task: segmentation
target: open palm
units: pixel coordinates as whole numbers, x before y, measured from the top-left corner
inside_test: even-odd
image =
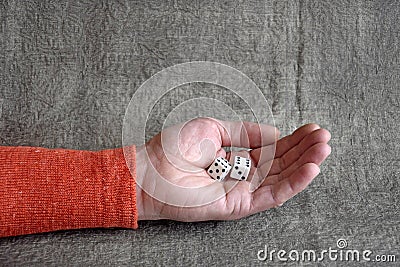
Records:
[[[330,147],[327,143],[330,138],[329,132],[315,124],[308,124],[301,127],[292,134],[277,141],[279,132],[272,126],[247,122],[237,122],[221,121],[209,118],[198,118],[187,123],[167,128],[143,146],[137,149],[137,173],[139,186],[137,191],[139,220],[156,219],[169,219],[183,221],[228,220],[240,218],[278,206],[302,191],[319,174],[319,166],[330,153]],[[248,181],[237,182],[228,176],[223,182],[218,182],[210,178],[205,169],[219,156],[225,157],[229,160],[237,155],[252,159],[252,167]],[[222,147],[231,147],[250,148],[228,153]]]

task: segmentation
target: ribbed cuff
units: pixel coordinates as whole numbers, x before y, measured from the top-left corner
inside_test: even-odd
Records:
[[[136,189],[136,173],[135,164],[133,161],[129,171],[126,164],[122,148],[95,152],[63,149],[49,149],[33,147],[0,147],[0,236],[10,236],[62,230],[85,228],[110,227],[137,228]],[[133,153],[130,159],[135,161],[135,146],[129,147]]]

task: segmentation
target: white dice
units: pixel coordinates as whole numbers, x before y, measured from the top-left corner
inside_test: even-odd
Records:
[[[215,159],[215,160],[210,166],[207,171],[210,176],[215,179],[219,181],[222,181],[226,176],[228,174],[232,167],[226,159],[222,157],[219,157]]]
[[[234,164],[232,170],[230,174],[230,177],[235,179],[242,180],[246,180],[249,174],[251,166],[251,162],[250,159],[238,156],[235,156]]]

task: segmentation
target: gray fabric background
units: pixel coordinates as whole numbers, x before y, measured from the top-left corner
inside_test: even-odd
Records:
[[[397,265],[400,261],[399,247],[400,225],[399,199],[400,39],[400,3],[395,1],[198,1],[73,1],[58,3],[50,1],[0,1],[0,145],[23,145],[98,150],[120,146],[124,111],[136,89],[152,75],[166,67],[179,63],[197,60],[215,61],[237,68],[254,80],[268,100],[278,126],[285,135],[306,122],[316,122],[332,132],[332,154],[322,167],[321,174],[307,189],[281,207],[234,222],[177,223],[169,221],[141,222],[138,231],[118,229],[92,229],[68,231],[0,239],[0,266],[46,266],[207,265],[263,265],[272,263],[257,261],[257,251],[267,246],[271,249],[321,249],[335,248],[337,239],[345,237],[351,249],[370,249],[376,254],[397,254]],[[176,90],[161,101],[151,116],[148,128],[149,137],[160,129],[166,113],[176,105],[195,96],[213,94],[224,97],[225,91],[194,86],[191,90]],[[226,96],[225,104],[242,111],[240,100]],[[344,266],[344,262],[324,261],[321,266]]]

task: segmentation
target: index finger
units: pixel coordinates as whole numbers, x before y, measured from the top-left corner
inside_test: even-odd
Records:
[[[280,132],[276,127],[266,124],[260,124],[252,122],[246,121],[225,121],[217,120],[219,127],[221,138],[222,146],[230,147],[229,146],[245,148],[256,148],[268,145],[274,144],[279,136]]]

